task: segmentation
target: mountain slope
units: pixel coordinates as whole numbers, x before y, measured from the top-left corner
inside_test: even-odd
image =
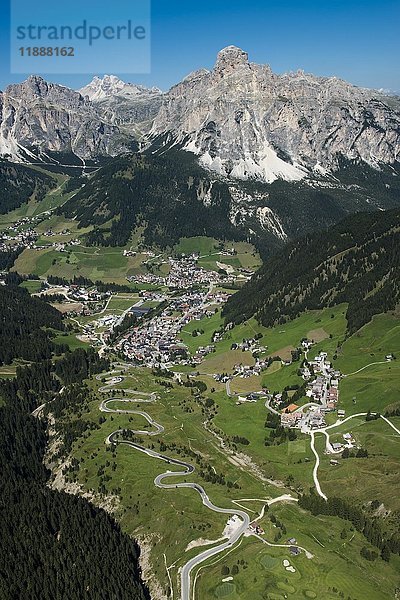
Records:
[[[194,155],[169,144],[164,138],[157,151],[128,155],[114,159],[90,177],[85,185],[61,210],[66,216],[79,219],[81,226],[95,225],[99,228],[89,241],[98,244],[125,245],[133,228],[140,224],[145,224],[145,239],[148,244],[170,245],[183,236],[202,235],[234,239],[247,239],[257,245],[263,256],[291,239],[333,225],[352,212],[392,208],[400,205],[400,177],[390,169],[377,170],[351,163],[341,163],[341,182],[338,178],[309,182],[287,182],[279,180],[271,184],[255,181],[236,182],[213,174],[199,166]],[[359,182],[358,186],[351,183],[356,178]]]
[[[37,202],[43,198],[46,192],[56,186],[56,180],[49,175],[38,171],[30,167],[11,163],[0,159],[0,214],[4,214],[18,207],[33,197]]]
[[[385,97],[376,91],[361,89],[334,77],[316,77],[300,71],[282,75],[274,74],[268,65],[259,65],[249,62],[247,52],[230,45],[218,54],[216,65],[212,71],[202,70],[192,73],[164,95],[162,105],[150,132],[154,136],[170,132],[174,139],[185,144],[186,149],[197,154],[203,165],[218,173],[241,179],[258,178],[270,183],[278,178],[297,182],[312,173],[332,172],[338,169],[340,156],[350,160],[358,160],[378,168],[381,163],[393,165],[400,159],[400,111],[388,105]]]
[[[86,86],[79,90],[82,96],[89,98],[108,123],[120,127],[129,135],[139,135],[148,131],[154,119],[160,108],[162,100],[162,92],[157,88],[147,88],[143,86],[124,82],[115,76],[106,75],[102,78],[96,77]]]
[[[45,162],[49,160],[45,153],[49,151],[67,153],[72,153],[83,159],[90,159],[105,155],[115,155],[127,148],[130,144],[115,126],[107,124],[95,107],[78,93],[63,86],[47,82],[40,77],[32,76],[22,83],[8,86],[6,90],[0,94],[0,154],[16,160],[35,161],[40,154]]]
[[[295,318],[303,311],[336,305],[345,302],[349,303],[347,314],[349,332],[354,332],[371,319],[374,314],[394,309],[400,300],[400,210],[355,214],[325,232],[310,235],[286,246],[267,261],[249,283],[226,304],[224,314],[227,321],[239,322],[253,315],[263,324],[268,326]]]
[[[98,227],[89,236],[88,243],[117,246],[126,244],[134,227],[144,226],[144,242],[150,245],[171,246],[184,236],[206,235],[224,239],[244,239],[245,231],[233,225],[229,219],[230,207],[230,198],[228,186],[221,182],[211,182],[207,175],[186,152],[179,159],[179,171],[176,166],[178,160],[174,153],[165,156],[147,156],[139,154],[126,155],[114,160],[100,169],[76,195],[62,207],[61,212],[72,218],[77,218],[81,226],[93,224]]]

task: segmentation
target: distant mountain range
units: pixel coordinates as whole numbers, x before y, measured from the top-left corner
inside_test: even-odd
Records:
[[[303,72],[275,75],[267,64],[262,66],[249,62],[247,53],[231,45],[219,53],[214,69],[196,71],[165,93],[159,90],[124,82],[114,76],[96,77],[78,92],[31,75],[24,83],[9,86],[0,96],[0,154],[10,161],[40,164],[50,170],[65,169],[70,175],[102,167],[65,210],[86,223],[90,214],[99,228],[97,239],[104,243],[115,243],[129,238],[128,226],[135,226],[145,214],[154,228],[153,242],[165,244],[177,235],[211,234],[219,233],[260,242],[258,247],[269,249],[305,233],[331,225],[351,212],[393,208],[400,205],[400,98],[377,91],[358,88],[334,77],[316,77]],[[121,173],[133,169],[136,179],[144,180],[144,171],[155,170],[146,174],[145,195],[138,189],[137,182],[127,182]],[[176,228],[174,236],[164,207],[167,196],[176,215]],[[111,230],[115,236],[103,231],[104,215],[116,221]],[[201,220],[188,226],[190,207]],[[123,159],[122,170],[106,164]],[[196,188],[196,201],[203,206],[193,205],[193,180]],[[223,219],[219,203],[222,189],[224,212]],[[221,218],[219,228],[209,220]]]
[[[253,316],[266,326],[284,323],[298,316],[304,311],[348,303],[347,317],[349,333],[353,333],[370,320],[373,315],[395,309],[400,301],[400,209],[352,215],[328,230],[306,236],[286,245],[266,262],[247,284],[229,300],[223,311],[226,320],[238,323]]]
[[[337,171],[343,159],[363,162],[376,168],[383,165],[398,165],[400,148],[400,100],[378,91],[361,89],[334,77],[316,77],[300,71],[282,75],[274,74],[268,65],[259,65],[249,62],[247,53],[230,45],[219,53],[213,71],[202,69],[191,74],[164,94],[160,90],[126,83],[114,76],[97,77],[78,92],[33,76],[23,83],[9,86],[0,96],[0,154],[23,160],[39,154],[45,159],[47,151],[73,153],[83,161],[106,155],[114,156],[132,147],[132,141],[139,139],[148,146],[159,136],[197,155],[201,164],[220,175],[238,179],[258,179],[269,183],[277,179],[296,181]]]

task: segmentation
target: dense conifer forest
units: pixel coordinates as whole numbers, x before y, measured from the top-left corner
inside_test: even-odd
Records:
[[[0,214],[4,214],[20,206],[31,198],[40,201],[49,190],[56,186],[56,180],[48,174],[30,167],[18,164],[8,162],[0,158]]]
[[[394,209],[389,211],[357,214],[351,216],[326,231],[309,235],[287,245],[276,253],[263,265],[255,276],[238,293],[231,297],[224,310],[226,321],[240,322],[253,315],[265,326],[280,324],[296,317],[304,311],[336,305],[345,302],[349,304],[347,314],[349,333],[356,331],[376,314],[394,309],[400,298],[400,209]]]
[[[53,342],[51,338],[51,329],[60,331],[64,330],[61,313],[39,298],[30,295],[26,289],[13,285],[0,286],[0,364],[9,364],[16,357],[31,361],[43,360],[51,357],[52,353],[62,353],[66,348]]]
[[[59,413],[69,399],[84,401],[76,389],[67,387],[72,379],[82,385],[82,378],[92,373],[102,371],[108,364],[93,351],[87,353],[81,350],[57,361],[57,367],[49,360],[18,369],[16,379],[0,382],[0,396],[4,404],[0,408],[0,543],[2,559],[0,565],[0,597],[4,600],[24,599],[43,600],[65,599],[144,600],[149,597],[140,577],[137,546],[107,513],[79,497],[51,490],[47,485],[49,474],[43,463],[47,440],[45,422],[31,416],[30,412],[41,403],[59,396],[60,386],[64,385],[64,396],[54,407]]]
[[[206,235],[220,239],[244,239],[244,231],[232,225],[229,219],[230,205],[231,200],[227,183],[214,183],[207,202],[202,201],[209,191],[210,182],[206,172],[198,166],[190,154],[182,152],[178,162],[174,152],[164,156],[130,155],[115,159],[103,168],[87,182],[89,183],[59,210],[69,217],[76,217],[82,226],[97,225],[96,229],[88,236],[88,242],[93,245],[125,245],[135,227],[144,226],[144,240],[147,245],[171,246],[186,236]],[[113,218],[111,228],[100,227]]]

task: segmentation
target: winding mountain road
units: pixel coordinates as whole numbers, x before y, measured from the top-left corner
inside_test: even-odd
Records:
[[[119,445],[124,444],[151,457],[164,461],[169,465],[175,465],[182,468],[174,471],[168,470],[156,476],[154,483],[156,487],[163,489],[192,489],[200,495],[202,502],[206,507],[215,512],[230,515],[237,515],[241,520],[241,524],[231,532],[230,537],[224,542],[206,550],[189,560],[181,569],[181,600],[191,600],[191,574],[194,568],[210,558],[235,545],[247,530],[250,524],[250,517],[247,512],[241,510],[217,507],[210,499],[202,486],[196,483],[185,482],[171,483],[164,483],[164,481],[172,478],[186,476],[192,474],[195,470],[194,466],[185,462],[165,455],[132,441],[119,438],[125,431],[117,429],[106,438],[106,444]],[[100,405],[100,410],[103,412],[129,414],[136,414],[145,418],[154,429],[153,431],[131,430],[133,434],[153,436],[164,432],[164,427],[152,419],[146,412],[134,409],[110,408],[109,403],[116,402],[134,403],[138,402],[155,402],[156,394],[149,394],[152,399],[121,398],[115,397],[103,400]],[[112,378],[98,390],[103,393],[109,392],[113,386],[123,381],[124,377],[114,371],[107,374]],[[135,392],[143,395],[143,392]],[[128,392],[131,390],[123,390]]]

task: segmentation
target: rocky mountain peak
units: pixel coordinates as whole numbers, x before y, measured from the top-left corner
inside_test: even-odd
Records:
[[[341,157],[362,162],[379,169],[381,164],[394,165],[400,158],[400,113],[393,104],[376,98],[373,92],[359,88],[335,77],[319,77],[299,71],[282,75],[274,74],[269,66],[249,62],[248,53],[235,46],[229,46],[219,52],[213,72],[198,71],[163,95],[161,108],[155,119],[150,133],[152,137],[169,133],[189,151],[197,154],[202,165],[225,176],[242,179],[253,178],[271,182],[276,179],[299,180],[314,174],[331,173],[340,168]]]
[[[158,88],[147,88],[143,86],[125,82],[114,75],[104,75],[103,79],[97,76],[95,76],[91,82],[78,91],[85,97],[87,96],[92,102],[99,102],[112,99],[117,96],[136,97],[162,94]]]
[[[228,74],[237,69],[243,67],[248,67],[249,65],[248,53],[237,47],[232,45],[223,49],[219,52],[217,56],[217,60],[213,71],[222,74]]]

